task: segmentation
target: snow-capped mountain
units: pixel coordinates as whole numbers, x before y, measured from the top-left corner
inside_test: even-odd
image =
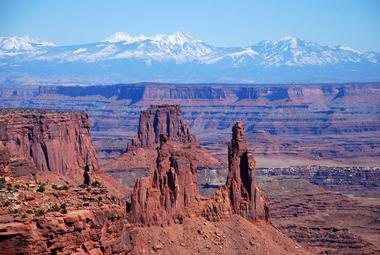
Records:
[[[363,81],[376,80],[380,78],[379,65],[379,54],[374,52],[362,52],[346,46],[326,46],[294,37],[288,36],[276,41],[262,41],[254,45],[242,47],[216,47],[201,41],[189,33],[178,32],[172,35],[134,36],[119,31],[99,42],[78,45],[64,46],[58,46],[52,43],[27,37],[0,37],[0,73],[6,76],[19,75],[23,74],[47,78],[55,76],[66,79],[78,79],[86,81],[87,77],[97,77],[97,80],[116,82],[150,80],[188,82],[186,81],[200,82],[228,81],[255,82],[324,81],[353,81],[359,80]]]
[[[308,65],[321,65],[342,63],[346,63],[353,62],[351,63],[369,62],[376,63],[377,61],[374,54],[361,52],[345,46],[324,46],[294,37],[288,36],[274,42],[268,41],[263,41],[253,46],[252,49],[259,53],[262,58],[262,64],[269,66],[278,66],[285,65],[292,66],[299,65],[297,66]]]
[[[49,47],[55,46],[55,44],[46,41],[40,40],[36,40],[32,39],[27,36],[23,37],[0,37],[0,56],[12,56],[29,52],[29,53],[43,50]]]

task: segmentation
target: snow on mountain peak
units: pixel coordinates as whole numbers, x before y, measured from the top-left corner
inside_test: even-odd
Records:
[[[140,35],[134,36],[124,32],[117,32],[104,39],[101,43],[97,43],[57,47],[49,47],[55,45],[45,41],[32,39],[28,37],[0,37],[0,57],[16,57],[21,56],[20,60],[48,60],[98,62],[103,60],[138,59],[147,62],[156,61],[160,62],[167,61],[174,61],[178,63],[193,62],[208,64],[225,63],[232,63],[234,67],[254,64],[267,67],[274,66],[296,66],[319,65],[328,65],[340,63],[378,63],[378,54],[358,51],[346,46],[325,46],[292,36],[287,36],[275,41],[263,41],[248,47],[216,47],[206,44],[189,33],[178,32],[169,35],[159,34],[151,36]]]
[[[360,51],[347,46],[341,45],[343,46],[339,46],[339,49],[343,50],[348,51],[359,54],[362,54],[362,52]]]
[[[193,35],[189,33],[177,32],[177,33],[167,36],[168,40],[172,43],[174,44],[178,44],[182,45],[187,42],[197,42],[197,43],[201,42],[200,40],[196,39]]]
[[[104,39],[103,42],[115,43],[120,42],[125,42],[132,43],[137,41],[141,41],[146,39],[146,37],[142,35],[138,36],[132,36],[127,33],[123,32],[117,32]]]
[[[111,43],[112,44],[117,43],[119,44],[114,46],[119,50],[110,58],[120,59],[137,57],[146,59],[163,60],[174,60],[177,62],[184,62],[196,59],[198,58],[212,53],[212,48],[189,33],[177,32],[170,35],[159,34],[151,36],[132,36],[126,33],[118,32],[105,39],[103,42]]]
[[[19,37],[16,36],[12,37],[0,37],[0,48],[1,50],[12,51],[32,51],[40,48],[47,47],[55,46],[55,44],[43,40],[39,40],[31,39],[31,38],[27,36]]]
[[[273,43],[278,44],[283,44],[288,45],[291,49],[295,49],[301,45],[302,44],[308,43],[308,42],[301,38],[299,38],[292,36],[286,36],[275,42]]]
[[[175,34],[167,35],[162,34],[158,34],[151,36],[146,36],[142,35],[136,36],[131,36],[130,34],[123,32],[116,32],[102,41],[104,42],[114,43],[121,42],[132,43],[136,42],[140,42],[145,40],[149,40],[157,42],[164,42],[174,44],[178,44],[182,45],[187,42],[201,42],[200,40],[196,39],[193,35],[189,33],[177,32]]]

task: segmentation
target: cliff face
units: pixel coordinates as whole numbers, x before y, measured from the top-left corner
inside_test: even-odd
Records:
[[[159,144],[160,140],[160,135],[165,135],[169,141],[173,141],[180,142],[185,144],[195,142],[196,144],[195,138],[190,134],[190,130],[187,124],[184,120],[179,105],[153,105],[141,112],[140,117],[137,137],[133,138],[128,144],[128,150],[133,150],[134,148],[155,146]]]
[[[216,192],[215,196],[208,200],[200,197],[198,193],[196,182],[196,166],[187,153],[175,147],[168,144],[165,136],[161,134],[161,145],[158,150],[157,165],[153,175],[148,177],[143,177],[137,180],[134,190],[132,194],[131,205],[129,212],[129,221],[133,223],[140,223],[145,225],[168,224],[172,222],[181,221],[182,217],[202,216],[208,220],[213,221],[228,218],[235,214],[239,215],[249,220],[255,220],[262,219],[269,220],[269,210],[266,199],[261,195],[255,179],[255,162],[253,158],[253,154],[248,150],[244,135],[244,124],[239,122],[234,125],[232,139],[229,145],[229,171],[227,181],[225,186]]]
[[[68,112],[60,113],[51,111],[31,111],[9,110],[2,110],[0,116],[0,136],[4,149],[10,157],[10,166],[12,175],[17,176],[28,174],[36,171],[52,171],[64,175],[79,175],[83,173],[83,170],[87,165],[91,171],[98,169],[98,165],[95,152],[91,142],[90,127],[87,114],[82,112]]]
[[[1,141],[0,143],[0,176],[7,176],[11,175],[9,167],[10,159],[9,153],[8,151],[5,147]]]
[[[184,117],[191,127],[194,135],[216,155],[224,152],[217,150],[219,142],[224,142],[233,122],[245,121],[247,133],[260,134],[254,137],[247,135],[248,142],[254,142],[256,155],[276,158],[294,156],[300,159],[340,159],[354,161],[367,157],[375,158],[380,153],[380,139],[378,133],[380,129],[379,113],[380,101],[380,83],[290,84],[286,85],[266,84],[166,84],[144,83],[103,86],[68,87],[64,86],[42,87],[33,91],[29,88],[15,89],[0,88],[0,107],[18,107],[73,109],[78,111],[89,110],[93,120],[93,135],[96,140],[99,159],[106,161],[119,155],[125,150],[125,144],[131,136],[130,130],[136,130],[139,123],[139,112],[147,106],[164,102],[168,104],[181,104]],[[299,144],[299,140],[305,141]]]

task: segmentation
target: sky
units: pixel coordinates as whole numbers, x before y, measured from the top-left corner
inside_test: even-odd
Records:
[[[285,36],[290,35],[298,37],[325,45],[346,45],[361,50],[374,50],[380,52],[380,0],[265,0],[261,1],[247,0],[194,0],[188,1],[150,0],[42,0],[0,0],[0,36],[29,36],[33,38],[51,41],[59,45],[79,44],[99,41],[116,32],[122,31],[134,35],[172,34],[178,31],[189,32],[204,42],[217,46],[248,46],[263,40],[277,40]]]

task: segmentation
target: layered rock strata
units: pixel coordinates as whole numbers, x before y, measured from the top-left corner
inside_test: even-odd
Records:
[[[43,111],[15,110],[6,110],[2,109],[0,113],[0,138],[3,145],[3,150],[10,158],[9,166],[13,176],[21,176],[36,172],[34,171],[50,171],[58,173],[64,176],[83,176],[83,170],[86,166],[92,171],[98,169],[98,165],[96,155],[91,141],[90,126],[87,113],[81,112],[65,112]]]

